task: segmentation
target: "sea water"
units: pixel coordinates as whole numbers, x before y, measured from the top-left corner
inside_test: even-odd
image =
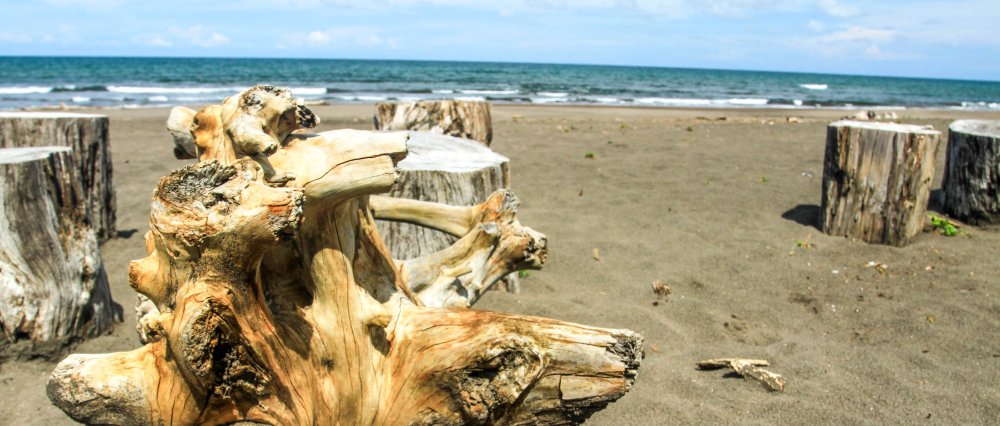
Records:
[[[796,108],[925,108],[1000,109],[1000,82],[699,69],[586,65],[417,61],[294,59],[51,57],[0,57],[0,110],[64,105],[131,108],[215,103],[254,84],[267,83],[290,88],[295,96],[308,101],[346,103],[432,99],[474,99],[503,103],[613,105],[685,107]]]

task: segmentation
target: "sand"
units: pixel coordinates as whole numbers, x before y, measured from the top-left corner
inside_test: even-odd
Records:
[[[986,424],[1000,422],[1000,329],[1000,229],[968,228],[967,236],[949,237],[926,232],[905,248],[872,245],[822,234],[816,228],[826,124],[845,111],[711,110],[630,108],[495,106],[493,149],[511,159],[513,189],[522,201],[521,222],[549,235],[549,263],[523,280],[521,294],[491,292],[475,308],[548,317],[606,327],[632,329],[646,336],[646,354],[633,390],[590,420],[594,425],[693,424]],[[171,142],[163,126],[166,109],[101,111],[110,116],[120,236],[101,247],[115,299],[125,307],[126,319],[112,334],[79,344],[74,352],[126,351],[138,345],[134,327],[134,294],[127,284],[127,261],[145,256],[141,237],[148,225],[149,196],[158,177],[187,163],[173,159]],[[56,363],[37,360],[0,365],[0,424],[53,425],[71,423],[45,397],[45,380]],[[718,357],[764,358],[788,381],[785,393],[770,393],[758,383],[695,369],[695,361]],[[314,108],[324,121],[320,128],[370,128],[371,104]],[[921,110],[906,110],[899,121],[945,128],[955,118],[1000,118],[1000,113]],[[659,304],[650,284],[659,279],[669,285],[673,293]],[[939,188],[945,150],[941,146],[935,188]],[[786,123],[788,115],[804,117],[803,124]],[[884,264],[884,273],[867,264]]]

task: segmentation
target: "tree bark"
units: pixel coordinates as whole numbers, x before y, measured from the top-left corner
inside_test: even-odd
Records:
[[[629,331],[602,329],[543,319],[468,310],[424,307],[411,290],[381,240],[369,204],[371,194],[387,192],[395,180],[395,166],[406,153],[407,134],[336,131],[313,135],[291,134],[266,162],[277,171],[295,177],[282,187],[268,181],[265,167],[253,157],[242,157],[227,165],[213,159],[183,168],[161,179],[153,195],[146,258],[130,264],[129,282],[158,306],[159,313],[147,323],[155,341],[135,351],[98,355],[72,355],[57,366],[47,388],[50,399],[75,420],[88,423],[133,424],[228,424],[246,422],[270,424],[566,424],[579,422],[624,394],[633,385],[642,351],[642,337]],[[484,208],[463,226],[480,224],[508,209]],[[273,123],[266,108],[243,110],[239,114],[255,114]],[[462,223],[458,217],[444,222]]]
[[[64,146],[72,148],[72,165],[76,170],[53,170],[52,174],[76,173],[79,177],[82,190],[86,200],[86,219],[95,229],[101,242],[116,236],[116,200],[112,177],[112,162],[108,130],[108,116],[57,112],[0,112],[0,148],[56,146]]]
[[[95,336],[110,330],[117,313],[113,303],[99,250],[96,229],[86,220],[87,206],[69,147],[31,147],[0,149],[0,233],[0,361],[7,358],[51,357],[57,355],[67,346],[81,339]],[[63,173],[52,174],[53,169]]]
[[[464,139],[425,132],[410,132],[409,154],[398,166],[400,176],[388,195],[392,197],[438,203],[453,206],[471,206],[483,202],[495,191],[509,187],[508,159],[479,144]],[[385,209],[375,209],[376,219],[388,219],[376,223],[393,257],[405,261],[432,254],[446,249],[457,242],[465,233],[451,233],[404,220],[381,216]],[[504,288],[516,294],[521,286],[516,272],[503,277]]]
[[[940,132],[922,126],[848,121],[839,121],[829,124],[824,164],[820,226],[826,234],[853,237],[871,243],[904,246],[923,228],[932,179],[934,175],[935,159],[940,140]]]
[[[438,203],[452,206],[467,207],[483,202],[493,191],[509,187],[508,159],[479,144],[458,138],[421,132],[409,132],[408,156],[398,164],[399,178],[387,195],[391,197]],[[378,222],[378,227],[394,257],[401,260],[406,260],[443,250],[456,241],[456,237],[465,234],[448,234],[435,229],[411,224],[405,221]],[[376,219],[383,219],[377,214]]]
[[[975,225],[1000,224],[1000,121],[974,120],[959,120],[950,125],[944,178],[942,186],[944,195],[943,209],[945,213],[964,222]]]
[[[427,100],[423,101],[399,103],[395,102],[376,103],[375,130],[405,130],[424,131],[477,141],[487,146],[491,145],[492,135],[491,104],[484,101],[442,100]]]

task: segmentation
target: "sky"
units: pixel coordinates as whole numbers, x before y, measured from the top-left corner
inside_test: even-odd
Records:
[[[991,80],[1000,80],[1000,0],[514,0],[492,1],[450,0],[176,0],[0,0],[0,55],[246,57],[396,59],[603,64],[809,72]]]

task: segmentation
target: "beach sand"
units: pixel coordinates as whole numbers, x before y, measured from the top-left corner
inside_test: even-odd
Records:
[[[551,250],[547,266],[523,279],[521,294],[491,292],[474,308],[548,317],[603,327],[633,329],[646,337],[646,355],[633,390],[591,419],[593,425],[709,424],[996,424],[1000,417],[1000,229],[968,228],[967,236],[949,237],[924,232],[905,248],[872,245],[820,233],[815,226],[820,200],[826,124],[846,111],[738,110],[505,106],[494,106],[494,150],[511,158],[512,188],[521,200],[520,222],[547,234]],[[110,116],[120,237],[101,247],[115,300],[125,308],[125,319],[112,334],[79,344],[73,352],[123,351],[136,347],[134,293],[127,284],[127,261],[144,257],[142,234],[148,229],[149,197],[157,179],[188,162],[173,159],[171,139],[163,128],[167,109],[100,111]],[[38,360],[2,364],[0,371],[0,425],[54,425],[71,423],[45,396],[45,381],[56,363]],[[695,361],[718,357],[764,358],[788,382],[784,393],[770,393],[758,383],[730,377],[722,371],[696,371]],[[323,122],[320,129],[371,128],[372,104],[315,107]],[[921,110],[900,111],[900,121],[946,129],[952,118],[1000,118],[1000,113]],[[668,300],[658,303],[650,284],[659,279],[673,288]],[[946,147],[942,143],[934,188],[939,188]],[[799,125],[785,122],[790,114],[805,118]],[[884,274],[868,263],[884,264]],[[797,247],[804,240],[813,247]]]

